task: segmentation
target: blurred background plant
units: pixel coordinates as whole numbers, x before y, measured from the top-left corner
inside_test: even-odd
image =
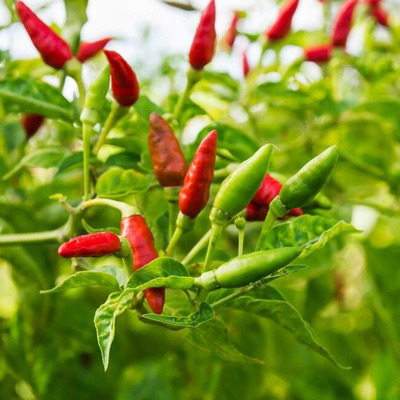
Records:
[[[119,320],[110,369],[104,374],[96,341],[93,320],[94,311],[108,294],[100,289],[75,290],[61,295],[39,296],[38,290],[52,286],[57,277],[71,273],[70,263],[58,258],[55,244],[0,247],[0,399],[43,399],[148,399],[188,398],[193,399],[233,398],[325,400],[336,399],[400,399],[400,321],[397,301],[400,295],[400,156],[399,151],[400,99],[400,2],[384,0],[380,6],[389,13],[389,27],[378,23],[366,1],[358,4],[345,51],[335,48],[328,63],[305,62],[303,48],[330,42],[332,26],[341,2],[331,1],[301,0],[292,25],[292,32],[283,39],[269,44],[260,60],[263,33],[275,20],[279,4],[270,1],[217,1],[218,53],[193,91],[180,119],[185,156],[190,160],[201,139],[214,127],[219,134],[218,180],[224,177],[232,164],[245,160],[267,141],[277,145],[281,151],[274,154],[270,170],[283,180],[328,146],[337,143],[342,155],[325,193],[334,209],[317,213],[348,221],[364,233],[337,238],[305,259],[310,268],[273,283],[302,314],[318,334],[321,342],[350,370],[341,370],[295,341],[291,335],[273,322],[240,312],[223,311],[224,320],[229,322],[231,342],[243,353],[264,362],[252,364],[244,357],[223,359],[225,350],[205,344],[198,350],[182,340],[181,334],[141,324],[127,312]],[[100,172],[116,166],[151,174],[147,142],[149,112],[157,108],[170,112],[185,84],[186,57],[204,1],[161,1],[131,2],[124,0],[89,2],[86,18],[86,0],[28,2],[49,23],[73,44],[83,26],[82,39],[88,41],[107,36],[115,38],[108,47],[121,51],[135,68],[144,94],[135,106],[136,114],[119,124],[98,156]],[[62,192],[71,203],[79,203],[82,193],[82,154],[72,126],[60,120],[46,120],[32,139],[27,140],[19,111],[5,101],[0,102],[0,221],[2,233],[50,230],[63,224],[67,216],[61,205],[48,197]],[[1,5],[0,58],[0,78],[33,78],[57,85],[58,75],[41,61],[14,13],[12,1],[4,1]],[[149,219],[158,243],[162,242],[167,223],[167,205],[158,187],[143,193],[152,184],[144,182],[142,188],[134,193]],[[183,255],[206,230],[208,209],[178,249]],[[95,210],[87,215],[89,226],[117,226],[117,214]],[[102,54],[84,64],[84,79],[87,84],[105,61]],[[232,228],[221,243],[221,255],[235,252],[237,236]],[[235,42],[231,49],[225,35],[235,11],[240,11]],[[247,224],[245,246],[253,249],[261,224]],[[78,95],[74,80],[67,78],[63,93],[70,102]],[[129,198],[133,193],[109,193],[105,186],[101,190],[109,196]],[[245,51],[250,68],[245,79],[242,67]],[[6,89],[1,81],[0,92]]]

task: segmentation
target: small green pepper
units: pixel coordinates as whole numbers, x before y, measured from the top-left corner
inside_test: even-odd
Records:
[[[195,279],[195,285],[208,291],[212,291],[221,288],[234,288],[241,287],[259,280],[287,265],[295,259],[301,254],[303,249],[298,247],[288,247],[270,250],[257,252],[237,257],[222,265],[216,269],[205,272]]]

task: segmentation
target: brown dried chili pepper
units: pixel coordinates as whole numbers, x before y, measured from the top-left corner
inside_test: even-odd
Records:
[[[121,55],[114,51],[104,50],[106,56],[110,65],[112,93],[118,104],[124,107],[131,107],[138,99],[140,90],[136,75],[132,68]]]
[[[278,16],[273,25],[267,30],[265,34],[267,39],[274,41],[279,40],[285,37],[288,33],[290,31],[292,20],[299,3],[299,0],[289,0],[280,8]]]
[[[317,63],[328,62],[330,59],[332,55],[332,49],[333,51],[332,45],[328,44],[322,44],[324,45],[319,45],[307,47],[304,50],[304,56],[307,61],[311,61]]]
[[[15,7],[20,19],[24,26],[34,45],[39,52],[42,58],[46,64],[54,68],[59,69],[63,68],[67,61],[73,58],[72,52],[67,42],[63,39],[48,26],[29,8],[21,1],[17,1]]]
[[[214,54],[216,38],[215,23],[216,14],[215,7],[215,0],[211,0],[207,7],[202,14],[201,18],[194,37],[189,54],[189,60],[190,64],[194,69],[199,70],[203,69],[212,59]]]
[[[28,138],[30,138],[35,135],[40,128],[43,124],[45,120],[45,117],[41,115],[37,114],[24,114],[21,122],[24,129]]]
[[[119,237],[115,234],[111,232],[99,232],[80,236],[74,238],[60,246],[57,253],[62,257],[66,258],[77,257],[99,257],[115,253],[121,250],[121,245]]]
[[[332,37],[332,42],[333,46],[338,47],[345,47],[347,40],[349,34],[352,26],[352,21],[355,9],[358,3],[358,0],[346,0],[340,7],[336,18],[333,26]]]
[[[130,243],[134,259],[133,266],[135,271],[143,267],[158,257],[158,254],[154,244],[154,238],[143,216],[139,215],[132,215],[121,219],[121,235],[125,237]],[[143,291],[149,305],[155,314],[161,314],[162,312],[165,300],[165,288],[150,288]]]
[[[108,43],[113,39],[109,37],[92,42],[81,42],[76,56],[78,60],[82,63],[86,62],[89,59],[93,57],[103,50]]]
[[[184,157],[179,143],[168,123],[159,115],[155,113],[151,113],[149,120],[150,128],[148,141],[152,164],[154,172],[158,181],[162,187],[177,187],[182,186],[188,168],[187,163]]]

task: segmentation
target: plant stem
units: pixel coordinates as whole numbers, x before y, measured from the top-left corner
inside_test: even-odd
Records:
[[[273,226],[277,218],[274,213],[270,209],[268,212],[266,219],[264,221],[261,233],[258,240],[255,250],[255,251],[259,251],[263,245],[266,237],[269,231]]]
[[[82,108],[83,108],[86,94],[85,86],[84,86],[81,73],[76,73],[74,76],[76,82],[78,87],[79,97],[79,102]]]
[[[56,229],[56,230],[40,232],[28,233],[19,233],[0,235],[0,246],[17,244],[18,245],[38,243],[51,242],[61,242],[61,233],[60,229]]]
[[[238,256],[242,256],[243,255],[244,241],[244,229],[238,229]]]
[[[84,186],[84,195],[83,197],[84,201],[89,200],[90,196],[90,145],[93,127],[87,123],[83,123],[82,129],[83,139],[83,164]]]
[[[218,307],[225,303],[243,295],[252,291],[258,288],[257,286],[253,285],[249,285],[242,288],[241,288],[227,296],[211,304],[210,305],[214,308]]]
[[[182,261],[182,264],[185,265],[185,266],[189,264],[192,260],[207,244],[211,235],[211,229],[204,234],[204,235],[196,244],[190,251]]]
[[[165,253],[167,255],[171,254],[176,245],[181,237],[183,233],[183,231],[181,228],[177,227],[176,228],[170,240],[166,250]]]
[[[207,252],[203,268],[203,272],[208,271],[210,263],[216,247],[218,241],[221,235],[223,230],[225,227],[225,225],[222,225],[213,223],[212,222],[211,233],[208,245]]]
[[[82,205],[82,209],[86,209],[93,206],[106,206],[114,208],[119,210],[124,218],[132,215],[136,215],[140,214],[136,207],[126,203],[114,200],[108,199],[99,198],[95,198],[84,202]]]

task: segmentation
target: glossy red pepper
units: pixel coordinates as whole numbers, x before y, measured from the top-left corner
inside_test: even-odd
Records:
[[[243,73],[244,77],[247,77],[250,71],[250,66],[247,55],[246,51],[244,51],[242,55],[242,63]]]
[[[334,22],[332,34],[332,42],[333,46],[338,47],[345,47],[347,39],[351,29],[352,25],[352,21],[355,9],[358,3],[358,0],[346,0],[340,7],[336,18]]]
[[[387,27],[389,26],[389,16],[387,12],[381,7],[378,5],[379,6],[372,7],[371,12],[372,16],[374,17],[378,24]]]
[[[99,257],[115,253],[121,250],[121,245],[119,237],[115,234],[111,232],[100,232],[89,234],[76,237],[61,245],[58,250],[58,254],[62,257],[66,258],[77,257]]]
[[[154,245],[154,238],[143,216],[139,215],[132,215],[128,217],[124,217],[121,222],[121,235],[125,237],[130,243],[134,260],[133,266],[135,271],[143,267],[159,256]],[[161,314],[162,312],[165,300],[165,288],[151,288],[144,290],[144,293],[148,303],[154,313]]]
[[[307,61],[311,61],[317,63],[328,62],[330,59],[332,55],[332,46],[329,44],[325,44],[321,45],[318,45],[304,48],[304,56]]]
[[[232,48],[236,39],[237,33],[237,25],[240,18],[240,14],[239,13],[235,11],[233,16],[229,27],[224,37],[223,41],[224,45],[230,49]]]
[[[44,122],[45,118],[44,116],[37,114],[24,114],[22,118],[22,125],[25,131],[28,138],[29,138],[35,135],[35,134],[40,128]]]
[[[267,38],[272,41],[279,40],[285,37],[288,33],[291,27],[292,19],[297,8],[300,0],[289,0],[280,8],[278,16],[273,25],[267,30],[265,34]]]
[[[264,221],[267,215],[269,208],[268,206],[261,206],[251,202],[246,207],[246,220],[249,221]]]
[[[15,7],[20,19],[24,26],[34,45],[39,52],[42,58],[47,65],[59,69],[63,67],[67,61],[73,58],[72,52],[67,42],[63,39],[48,26],[29,8],[21,1],[17,1]]]
[[[171,187],[182,186],[188,168],[187,163],[184,157],[179,143],[168,123],[159,115],[155,113],[151,113],[149,120],[150,128],[148,141],[152,164],[154,172],[158,181],[162,187]]]
[[[102,39],[92,42],[81,42],[76,56],[78,60],[82,63],[93,57],[98,54],[101,50],[103,50],[108,43],[113,39],[109,37],[106,38]]]
[[[112,92],[115,99],[121,106],[128,107],[132,106],[138,99],[140,90],[136,75],[132,68],[121,55],[114,51],[104,50],[106,56],[110,65],[111,81]]]
[[[215,8],[215,0],[211,0],[209,4],[202,15],[193,40],[189,54],[189,60],[190,64],[194,69],[201,70],[212,60],[214,54],[216,37],[215,24],[216,13]]]
[[[210,192],[210,188],[214,175],[214,170],[216,157],[217,141],[217,133],[214,129],[201,142],[196,152],[186,175],[182,189],[179,195],[179,206],[181,213],[192,219],[196,218],[199,213],[204,209],[208,201]]]

